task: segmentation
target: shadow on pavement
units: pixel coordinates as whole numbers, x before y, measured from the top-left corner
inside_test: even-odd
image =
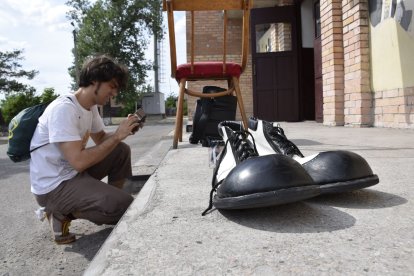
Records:
[[[313,140],[305,139],[292,139],[291,141],[298,146],[303,146],[320,145],[324,145],[321,143]]]
[[[396,206],[404,204],[408,202],[408,200],[402,197],[388,193],[378,191],[369,189],[364,189],[355,191],[337,194],[325,195],[320,196],[307,200],[309,202],[338,207],[352,208],[359,209],[372,209],[387,208]]]
[[[109,227],[96,232],[91,234],[81,235],[82,236],[77,235],[77,240],[73,244],[69,244],[65,249],[66,252],[72,252],[80,254],[84,256],[87,260],[91,261],[107,238],[112,231],[114,227]]]
[[[330,232],[344,229],[352,227],[356,221],[354,217],[346,213],[331,207],[303,202],[294,203],[266,208],[239,210],[219,210],[220,213],[228,219],[241,225],[255,229],[281,233],[309,233]]]
[[[140,176],[134,176],[130,178],[132,179],[127,179],[124,185],[123,190],[132,195],[137,195],[143,187],[148,179],[149,179],[150,175],[142,175]]]

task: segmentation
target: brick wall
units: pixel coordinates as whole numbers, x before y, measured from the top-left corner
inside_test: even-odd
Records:
[[[414,128],[414,87],[409,87],[407,88],[403,88],[384,91],[379,91],[375,92],[373,101],[375,106],[374,111],[374,126],[379,127],[406,128]]]
[[[323,92],[323,124],[328,125],[336,126],[339,125],[344,125],[344,57],[343,38],[342,34],[343,30],[342,17],[342,0],[323,0],[320,2],[321,18],[321,35],[322,57]]]
[[[194,50],[197,57],[201,60],[201,56],[207,57],[208,56],[221,55],[223,47],[223,16],[221,12],[213,11],[200,11],[195,13],[194,27],[195,33],[194,39],[195,43],[195,47]],[[242,19],[232,19],[228,18],[227,35],[227,53],[232,54],[241,54],[241,29]],[[187,54],[190,55],[191,23],[191,12],[186,12],[187,44]]]
[[[373,122],[373,94],[370,85],[370,71],[369,28],[369,23],[368,0],[342,0],[342,6],[344,59],[345,76],[344,74],[345,85],[344,89],[345,101],[344,111],[345,119],[345,125],[358,126],[372,126]]]
[[[277,51],[288,51],[292,50],[292,46],[291,43],[292,39],[291,34],[291,26],[290,24],[282,23],[278,23],[277,26],[277,40],[278,44]]]
[[[323,90],[323,102],[324,124],[329,125],[341,125],[362,127],[367,126],[372,126],[374,121],[373,110],[373,95],[370,85],[370,65],[368,5],[368,0],[321,0],[321,9],[322,55]]]

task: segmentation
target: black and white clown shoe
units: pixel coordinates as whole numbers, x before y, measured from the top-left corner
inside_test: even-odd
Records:
[[[305,157],[294,143],[287,139],[282,128],[278,124],[252,118],[249,119],[249,130],[256,143],[257,150],[260,156],[265,156],[271,154],[282,154],[290,157],[300,163],[312,178],[316,184],[320,184],[321,194],[326,194],[350,191],[365,188],[379,183],[379,178],[373,172],[366,160],[358,154],[348,151],[341,151],[343,150],[320,152],[320,153]]]
[[[275,154],[264,156],[258,156],[254,141],[248,139],[249,133],[241,128],[237,122],[228,122],[224,121],[219,124],[219,132],[225,142],[225,146],[220,156],[214,171],[212,182],[212,187],[209,206],[203,213],[204,216],[214,205],[217,209],[243,209],[265,207],[295,202],[316,196],[320,194],[319,185],[315,185],[314,181],[298,162],[287,156],[279,154]]]

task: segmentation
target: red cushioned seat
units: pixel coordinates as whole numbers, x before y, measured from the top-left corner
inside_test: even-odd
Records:
[[[179,81],[183,78],[190,79],[213,79],[217,78],[222,79],[227,79],[231,77],[235,77],[239,78],[242,72],[241,65],[234,63],[226,63],[226,70],[224,75],[223,72],[223,62],[195,62],[194,65],[194,71],[195,72],[191,73],[191,63],[183,64],[177,66],[176,75],[176,80]]]

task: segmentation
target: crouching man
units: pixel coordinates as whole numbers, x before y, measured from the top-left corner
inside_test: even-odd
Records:
[[[129,146],[122,142],[128,136],[135,133],[137,128],[142,127],[138,121],[137,116],[130,115],[122,121],[114,133],[105,133],[103,121],[98,112],[97,105],[103,105],[126,86],[128,75],[127,69],[107,56],[97,56],[86,61],[80,73],[79,89],[72,94],[60,96],[50,104],[40,118],[31,143],[31,155],[30,168],[31,190],[40,206],[44,208],[46,215],[52,229],[54,241],[59,244],[66,244],[76,240],[75,235],[69,232],[69,226],[72,219],[86,219],[99,225],[104,224],[116,224],[132,202],[133,197],[121,189],[126,178],[131,177],[131,154]],[[90,136],[95,141],[95,146],[86,148],[86,144]],[[100,180],[108,175],[108,185]]]

